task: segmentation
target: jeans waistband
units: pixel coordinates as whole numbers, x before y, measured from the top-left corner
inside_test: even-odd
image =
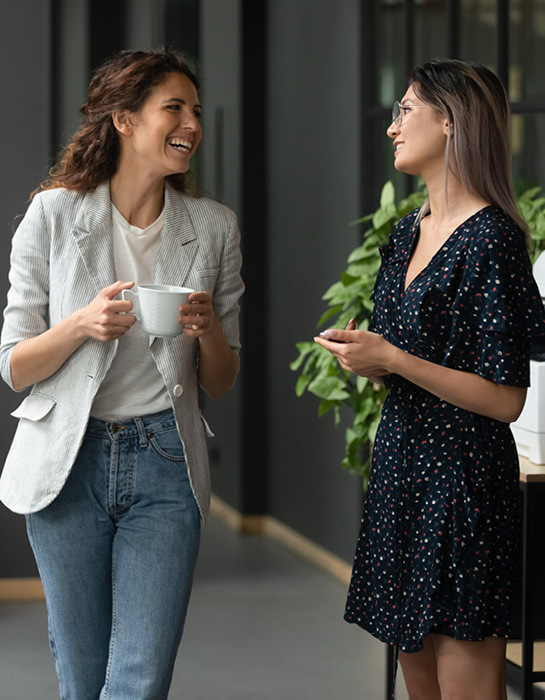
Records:
[[[143,416],[120,421],[105,421],[92,417],[89,420],[86,432],[87,436],[99,437],[113,439],[122,439],[138,437],[142,440],[148,433],[175,427],[176,423],[174,413],[172,409],[168,409],[160,412]]]

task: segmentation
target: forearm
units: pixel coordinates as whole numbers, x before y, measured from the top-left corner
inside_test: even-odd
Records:
[[[239,370],[239,359],[237,354],[229,345],[218,320],[214,316],[213,328],[199,339],[200,345],[199,382],[208,395],[214,398],[219,398],[228,392],[233,385]]]
[[[386,368],[391,372],[398,374],[440,398],[461,408],[504,422],[510,423],[517,419],[524,405],[526,389],[498,384],[476,374],[445,367],[411,355],[391,345]]]
[[[31,338],[21,341],[13,348],[10,363],[12,384],[18,390],[47,378],[56,372],[74,351],[90,337],[100,341],[111,342],[127,332],[135,321],[135,316],[129,313],[132,308],[132,302],[114,299],[120,292],[133,286],[133,282],[118,281],[104,289],[86,306],[76,311],[49,329]]]
[[[12,350],[10,367],[13,386],[17,390],[21,390],[53,375],[86,339],[86,337],[78,326],[77,321],[74,317],[70,316],[51,328],[37,336],[20,341]]]

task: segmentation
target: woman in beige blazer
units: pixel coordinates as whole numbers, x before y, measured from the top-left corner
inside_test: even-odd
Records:
[[[198,385],[213,397],[221,397],[233,385],[239,368],[238,301],[241,294],[239,235],[235,216],[225,206],[186,194],[189,163],[202,138],[197,79],[180,54],[164,51],[122,52],[95,71],[83,109],[84,121],[47,181],[41,185],[13,239],[8,299],[0,349],[0,370],[5,381],[16,391],[33,388],[14,414],[20,421],[0,480],[0,498],[13,511],[24,514],[47,600],[51,643],[63,700],[166,699],[185,618],[199,545],[201,519],[206,517],[210,492],[205,437],[208,430],[198,406]],[[121,291],[147,282],[195,288],[179,312],[180,334],[172,339],[145,334],[132,311],[132,302],[121,298]]]

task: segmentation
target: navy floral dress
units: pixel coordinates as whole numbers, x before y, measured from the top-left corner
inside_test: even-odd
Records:
[[[489,636],[508,636],[510,595],[520,531],[519,516],[520,502],[518,458],[509,425],[454,406],[395,374],[385,379],[389,390],[374,446],[371,474],[344,619],[361,626],[379,639],[409,653],[422,649],[422,639],[433,631],[462,640],[481,640]],[[543,304],[533,277],[522,230],[500,210],[489,205],[461,224],[404,292],[406,268],[420,229],[415,222],[418,210],[406,216],[398,225],[388,245],[381,249],[383,263],[375,284],[372,329],[407,352],[445,366],[474,373],[503,385],[528,387],[530,337],[545,335]]]

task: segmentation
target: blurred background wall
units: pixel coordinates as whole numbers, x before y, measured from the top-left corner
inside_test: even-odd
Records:
[[[242,368],[239,382],[230,395],[220,402],[204,400],[204,411],[217,436],[210,444],[214,493],[242,515],[269,514],[350,562],[362,507],[361,481],[339,468],[344,454],[344,425],[335,430],[329,416],[319,419],[315,397],[296,398],[289,364],[297,355],[295,342],[313,338],[316,322],[325,307],[320,297],[344,268],[347,255],[359,242],[362,231],[348,226],[351,221],[377,208],[382,183],[393,178],[398,194],[408,193],[416,184],[393,170],[391,146],[385,135],[393,101],[402,96],[410,67],[430,57],[447,55],[480,60],[495,69],[508,87],[515,116],[513,138],[515,175],[519,184],[544,184],[545,87],[539,69],[545,57],[545,6],[536,0],[87,0],[4,0],[0,9],[0,72],[4,103],[0,113],[4,172],[0,195],[1,253],[0,258],[0,299],[5,300],[10,243],[15,217],[24,213],[29,193],[37,186],[79,122],[79,112],[92,69],[116,50],[155,47],[166,43],[187,52],[198,62],[203,78],[204,138],[195,166],[202,189],[237,211],[242,229],[246,292],[242,309]],[[24,520],[0,506],[0,578],[36,576],[24,531]],[[1,385],[0,463],[7,450],[16,422],[9,415],[22,398]]]

